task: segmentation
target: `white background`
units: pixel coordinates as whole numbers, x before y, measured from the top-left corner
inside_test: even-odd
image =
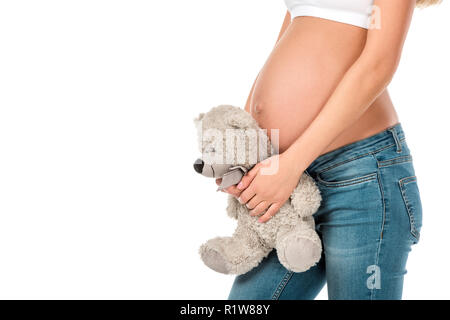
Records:
[[[198,155],[193,118],[200,112],[222,103],[243,106],[253,81],[275,43],[286,10],[283,1],[256,0],[126,1],[86,0],[24,1],[0,1],[0,298],[46,298],[223,299],[227,297],[233,278],[210,271],[199,259],[197,246],[213,236],[231,234],[236,223],[225,215],[226,195],[215,192],[215,183],[193,173],[192,164]],[[447,244],[450,213],[448,208],[449,110],[449,4],[416,12],[404,50],[402,62],[389,89],[413,153],[424,209],[424,223],[421,242],[413,248],[408,264],[404,292],[404,299],[450,298],[447,272],[450,267]],[[318,298],[326,299],[325,289]]]

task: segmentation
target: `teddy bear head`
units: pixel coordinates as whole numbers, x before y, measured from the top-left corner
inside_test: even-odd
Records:
[[[196,160],[194,164],[195,171],[203,176],[217,178],[222,178],[222,183],[219,189],[238,183],[244,174],[249,170],[257,163],[267,158],[273,153],[273,149],[268,138],[266,130],[261,129],[254,118],[247,112],[241,108],[228,105],[220,105],[213,108],[207,113],[201,113],[194,121],[197,127],[199,147],[202,157]]]

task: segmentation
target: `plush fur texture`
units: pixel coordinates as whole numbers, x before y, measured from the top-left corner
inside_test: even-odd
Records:
[[[258,223],[258,217],[249,216],[249,211],[245,205],[241,205],[233,196],[229,195],[227,213],[232,218],[237,219],[237,228],[231,237],[217,237],[209,240],[200,246],[199,252],[202,259],[207,266],[216,271],[226,274],[243,274],[257,266],[269,253],[272,249],[276,248],[279,260],[286,268],[295,272],[302,272],[307,270],[318,262],[321,256],[322,247],[320,239],[315,230],[314,220],[312,216],[320,206],[321,198],[320,192],[312,178],[303,173],[296,188],[290,198],[272,218],[265,223]],[[253,165],[273,154],[273,149],[265,131],[260,129],[253,117],[243,109],[227,105],[221,105],[201,115],[195,120],[199,133],[199,145],[203,158],[196,161],[196,171],[208,177],[219,178],[237,166],[243,167],[250,170]],[[233,144],[227,143],[226,134],[226,129],[241,129],[233,136],[244,140],[245,149],[237,147],[237,143]],[[215,137],[203,135],[208,131],[215,133]],[[210,160],[219,158],[219,163]],[[252,129],[254,134],[246,135]],[[224,154],[217,157],[219,151]],[[240,152],[245,151],[245,157]],[[259,139],[254,139],[255,134]]]

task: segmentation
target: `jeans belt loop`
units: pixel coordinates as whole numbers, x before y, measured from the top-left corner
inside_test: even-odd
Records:
[[[401,153],[402,151],[400,140],[399,138],[396,130],[395,127],[392,127],[388,129],[391,133],[393,137],[396,144],[396,151],[397,153]]]

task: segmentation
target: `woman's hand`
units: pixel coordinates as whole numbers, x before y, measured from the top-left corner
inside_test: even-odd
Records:
[[[265,212],[258,220],[260,222],[266,222],[275,214],[288,199],[297,185],[303,171],[298,170],[298,166],[294,159],[285,154],[273,156],[259,163],[243,177],[240,183],[236,186],[230,187],[228,192],[236,196],[241,203],[246,205],[250,210],[250,216],[257,216]]]
[[[233,185],[227,188],[221,189],[220,190],[220,191],[228,193],[232,195],[237,198],[239,198],[239,197],[242,192],[243,191],[239,189],[235,186],[237,185]],[[216,178],[216,183],[219,187],[223,179],[219,178],[217,180]]]

